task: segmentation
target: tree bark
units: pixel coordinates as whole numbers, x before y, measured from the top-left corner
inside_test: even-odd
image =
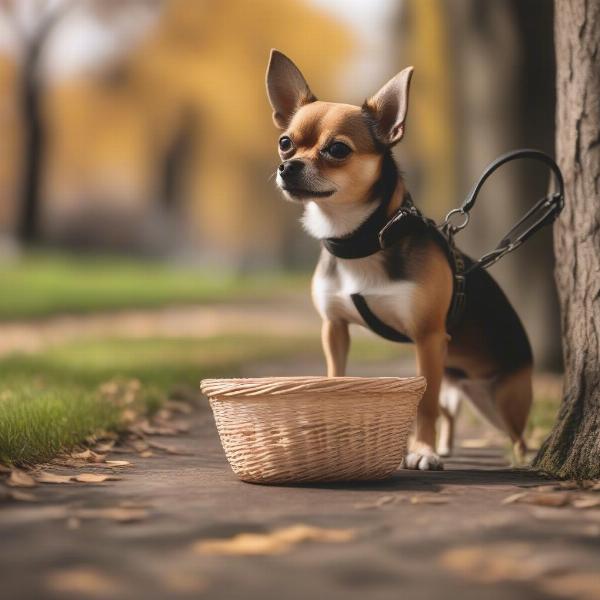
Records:
[[[39,236],[39,217],[40,205],[43,151],[44,143],[44,132],[41,111],[41,84],[38,74],[38,66],[39,58],[44,41],[40,39],[35,42],[27,52],[21,75],[20,103],[22,108],[24,148],[22,167],[21,193],[22,201],[18,232],[20,239],[25,242],[35,241]]]
[[[586,0],[555,0],[555,44],[557,63],[557,158],[565,179],[566,205],[554,228],[556,263],[555,273],[561,307],[565,376],[564,396],[557,422],[533,463],[536,468],[562,477],[588,479],[600,477],[600,2]]]

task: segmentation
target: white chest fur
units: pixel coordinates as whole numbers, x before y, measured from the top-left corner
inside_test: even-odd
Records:
[[[363,295],[371,310],[385,323],[403,333],[408,333],[412,328],[412,317],[416,284],[409,281],[393,281],[389,279],[382,262],[381,254],[376,254],[369,257],[358,259],[337,259],[335,272],[325,273],[322,263],[318,267],[313,280],[313,298],[317,309],[323,319],[332,320],[343,320],[364,326],[365,324],[350,298],[351,294],[358,293]]]

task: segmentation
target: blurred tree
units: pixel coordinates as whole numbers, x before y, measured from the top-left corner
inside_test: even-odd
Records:
[[[600,477],[600,326],[600,52],[600,3],[583,0],[560,0],[555,3],[556,14],[555,23],[557,69],[557,156],[565,178],[566,206],[555,226],[556,276],[562,313],[562,326],[566,374],[563,401],[555,427],[541,449],[534,463],[537,468],[561,477],[581,479],[594,479]]]
[[[156,0],[137,0],[125,3],[113,0],[0,0],[0,48],[14,56],[20,64],[20,75],[17,94],[22,113],[23,151],[21,162],[20,194],[21,198],[17,232],[22,241],[30,242],[38,238],[42,178],[44,173],[45,132],[43,114],[43,96],[47,79],[103,60],[117,48],[121,49],[128,44],[123,43],[123,36],[130,38],[147,25],[147,20],[141,18],[138,9],[143,6],[144,13],[160,5]],[[77,38],[95,33],[96,44],[77,45]],[[102,28],[103,23],[112,35],[97,36],[97,31]],[[64,41],[70,32],[70,41],[75,40],[75,47]],[[117,18],[126,26],[114,27]],[[58,32],[64,36],[58,40]],[[136,14],[130,14],[133,8]]]

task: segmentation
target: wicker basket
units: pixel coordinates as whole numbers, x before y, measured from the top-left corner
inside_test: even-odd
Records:
[[[407,438],[415,417],[417,407],[426,386],[424,377],[400,378],[391,377],[379,378],[276,377],[247,379],[208,379],[201,382],[201,391],[209,397],[220,438],[227,458],[234,472],[243,481],[259,483],[366,480],[389,478],[400,464],[405,454]]]

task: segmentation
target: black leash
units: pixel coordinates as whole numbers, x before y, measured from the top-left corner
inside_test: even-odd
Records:
[[[423,216],[413,204],[410,195],[406,194],[402,205],[389,220],[386,215],[391,195],[389,191],[371,216],[352,234],[343,238],[330,238],[323,241],[325,248],[336,257],[353,259],[369,256],[394,244],[408,232],[431,231],[446,254],[453,274],[453,294],[446,322],[449,333],[461,321],[466,303],[466,277],[477,268],[487,268],[517,248],[538,230],[554,221],[564,206],[564,185],[561,172],[554,160],[541,151],[530,149],[521,149],[504,154],[490,164],[473,187],[462,206],[450,211],[440,225]],[[507,163],[519,159],[532,159],[541,162],[550,168],[554,176],[556,190],[536,202],[533,206],[509,231],[500,241],[494,249],[466,268],[464,255],[455,245],[454,236],[469,224],[470,213],[485,182],[498,168]],[[351,295],[351,300],[368,327],[383,338],[397,342],[413,342],[409,337],[384,323],[371,311],[364,297],[358,293]],[[452,222],[456,215],[462,215],[462,221],[457,224]]]
[[[488,268],[504,256],[517,248],[541,228],[552,223],[561,211],[564,205],[564,184],[562,174],[558,166],[553,159],[543,152],[532,149],[521,149],[504,154],[490,164],[485,170],[470,192],[462,206],[449,212],[440,228],[452,241],[455,234],[465,228],[469,221],[471,210],[474,206],[480,191],[487,179],[501,166],[512,161],[522,159],[531,159],[541,162],[550,168],[554,177],[556,190],[537,201],[527,213],[518,221],[500,241],[494,249],[484,255],[467,269],[466,274],[478,268]],[[463,221],[456,225],[451,222],[454,215],[463,215]]]

